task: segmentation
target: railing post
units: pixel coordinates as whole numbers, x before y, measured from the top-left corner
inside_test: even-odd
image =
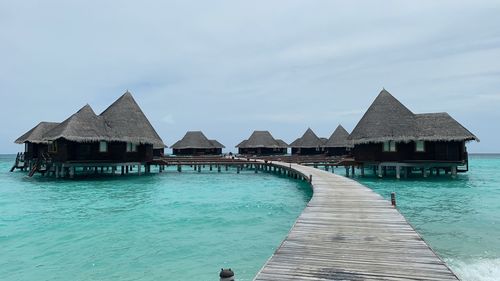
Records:
[[[394,207],[396,207],[396,196],[395,192],[392,192],[391,195],[391,205]]]

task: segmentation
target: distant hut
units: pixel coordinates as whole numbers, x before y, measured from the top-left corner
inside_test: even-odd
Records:
[[[89,105],[84,106],[77,112],[64,121],[58,124],[45,125],[41,139],[47,146],[47,152],[51,165],[58,169],[98,165],[102,167],[102,163],[119,163],[123,165],[144,165],[153,159],[153,147],[166,147],[130,93],[128,91],[123,95],[98,116]],[[24,141],[22,136],[18,141]]]
[[[287,153],[288,145],[282,140],[278,140],[273,137],[269,131],[254,131],[250,137],[242,142],[236,146],[239,154],[256,155],[283,155]]]
[[[15,143],[25,145],[24,154],[24,160],[27,163],[33,160],[40,158],[43,154],[48,152],[48,141],[44,140],[45,134],[49,131],[56,127],[60,123],[52,122],[40,122],[40,123],[17,139],[16,138]]]
[[[380,170],[380,166],[395,166],[399,172],[400,167],[442,168],[456,172],[458,166],[468,165],[468,156],[465,142],[474,140],[479,141],[477,137],[446,113],[415,114],[384,89],[380,93],[351,133],[348,139],[354,145],[353,152],[355,160],[365,164],[378,165]]]
[[[329,139],[328,138],[324,145],[327,156],[340,156],[349,154],[351,147],[348,138],[349,134],[342,125],[339,125],[332,134]]]
[[[325,153],[324,148],[324,144],[325,140],[318,137],[312,130],[313,129],[308,128],[304,134],[293,142],[290,145],[292,151],[292,155],[319,155]]]
[[[222,148],[225,148],[225,146],[215,140],[210,140],[200,131],[188,131],[183,138],[171,146],[174,155],[185,156],[208,155],[218,155],[222,154]]]

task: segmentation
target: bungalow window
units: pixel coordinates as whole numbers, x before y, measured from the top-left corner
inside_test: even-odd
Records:
[[[126,152],[137,152],[137,145],[133,143],[129,143],[131,142],[127,143]]]
[[[425,152],[425,142],[423,141],[417,141],[415,142],[416,148],[416,152]]]
[[[29,152],[29,145],[26,141],[25,144],[25,152]]]
[[[55,153],[57,153],[57,142],[53,141],[51,141],[50,143],[49,141],[48,148],[48,152]]]
[[[108,151],[108,143],[105,141],[100,141],[99,144],[99,152],[104,153]]]
[[[396,149],[396,142],[394,141],[387,141],[383,143],[383,152],[394,152],[398,151]]]

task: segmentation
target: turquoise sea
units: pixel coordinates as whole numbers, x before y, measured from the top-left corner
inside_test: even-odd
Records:
[[[465,281],[500,281],[500,179],[498,175],[498,167],[500,167],[500,155],[471,155],[469,161],[469,173],[461,174],[455,179],[444,176],[434,176],[424,179],[420,175],[413,178],[397,180],[391,175],[381,180],[374,176],[359,177],[355,178],[389,200],[391,192],[396,192],[398,209],[421,235],[460,278]]]
[[[199,174],[187,168],[181,173],[171,170],[161,174],[79,180],[53,180],[40,177],[27,178],[23,172],[8,173],[14,158],[10,156],[0,157],[0,281],[63,280],[219,280],[218,275],[221,267],[230,267],[235,270],[238,280],[251,280],[285,237],[297,217],[302,211],[312,195],[309,184],[274,175],[247,171],[237,174],[235,170],[219,173],[207,169]]]
[[[0,156],[0,280],[218,280],[219,267],[232,267],[236,272],[238,280],[251,280],[282,240],[310,198],[311,191],[307,184],[270,174],[247,171],[237,175],[234,170],[220,172],[205,170],[199,174],[188,169],[180,173],[170,169],[166,174],[78,180],[52,180],[39,177],[26,178],[24,172],[8,173],[13,161],[13,156]],[[443,176],[424,179],[420,177],[399,180],[389,177],[379,179],[371,175],[355,178],[389,199],[391,192],[396,192],[399,209],[423,237],[464,281],[500,280],[500,182],[495,172],[500,163],[500,155],[470,156],[470,171],[453,179]]]

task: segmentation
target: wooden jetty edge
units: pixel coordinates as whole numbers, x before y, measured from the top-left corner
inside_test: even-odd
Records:
[[[299,217],[283,242],[255,277],[255,281],[307,280],[458,280],[458,278],[424,241],[400,213],[387,200],[363,185],[353,180],[311,167],[291,163],[272,162],[272,166],[279,167],[294,171],[311,180],[313,195],[307,206]]]

